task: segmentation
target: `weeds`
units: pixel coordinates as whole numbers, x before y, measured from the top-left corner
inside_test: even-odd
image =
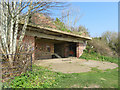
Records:
[[[88,53],[85,51],[80,58],[82,59],[91,60],[105,61],[107,61],[113,63],[117,63],[118,65],[118,59],[120,58],[114,57],[103,56],[94,52],[90,53]]]
[[[91,71],[94,72],[102,72],[104,70],[101,70],[96,67],[91,67]]]
[[[28,72],[21,74],[21,75],[14,78],[14,80],[10,80],[12,81],[8,84],[8,83],[3,87],[8,88],[8,87],[11,88],[49,88],[49,87],[54,85],[55,83],[56,85],[55,80],[55,76],[54,72],[52,72],[45,68],[34,66],[33,67],[33,72],[31,73],[32,72]]]

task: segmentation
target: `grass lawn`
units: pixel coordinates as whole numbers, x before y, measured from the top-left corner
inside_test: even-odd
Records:
[[[9,85],[5,84],[5,87],[18,88],[78,88],[89,87],[93,88],[97,87],[102,88],[117,88],[118,86],[118,68],[111,70],[110,69],[103,71],[96,68],[92,68],[92,71],[85,73],[78,73],[66,74],[58,72],[54,72],[49,70],[46,68],[33,65],[33,71],[31,75],[31,72],[27,72],[26,74],[23,74],[20,76],[15,77],[15,79],[10,81],[12,82]]]
[[[65,74],[64,73],[64,77],[61,77],[57,79],[59,80],[57,85],[54,87],[58,88],[57,87],[61,88],[59,87],[70,88],[80,88],[89,87],[93,88],[97,87],[102,88],[108,88],[112,87],[117,88],[118,86],[118,76],[117,72],[118,73],[117,69],[112,70],[108,70],[104,72],[100,70],[95,69],[94,68],[92,72],[82,73]]]

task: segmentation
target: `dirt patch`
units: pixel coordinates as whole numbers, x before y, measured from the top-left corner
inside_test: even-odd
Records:
[[[101,70],[112,69],[116,68],[117,66],[118,68],[118,65],[114,63],[106,62],[92,60],[88,60],[88,61],[83,59],[71,58],[62,58],[60,59],[53,59],[41,60],[37,60],[36,59],[35,64],[39,66],[49,67],[49,69],[51,69],[53,71],[57,72],[70,73],[74,73],[87,72],[91,71],[91,67],[96,67]]]
[[[100,86],[95,84],[92,84],[90,85],[82,88],[100,88]],[[70,87],[72,88],[81,88],[80,85],[76,85],[76,84],[72,86]]]
[[[80,86],[75,84],[76,85],[71,86],[71,88],[82,88]]]
[[[86,88],[99,88],[101,86],[93,84],[91,85],[87,86],[89,87],[83,87]]]

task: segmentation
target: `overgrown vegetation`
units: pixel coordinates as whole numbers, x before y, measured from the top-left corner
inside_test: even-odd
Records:
[[[119,44],[118,37],[118,33],[113,31],[107,31],[103,33],[101,37],[102,39],[103,40],[104,40],[109,47],[114,51],[118,53],[118,48]]]
[[[69,32],[80,35],[85,36],[89,36],[88,30],[89,29],[85,28],[85,26],[79,25],[78,27],[72,26],[67,26],[65,22],[64,22],[60,19],[59,18],[53,19],[52,18],[41,13],[36,13],[34,14],[30,17],[29,24],[31,24],[45,27],[50,28],[51,28],[63,31],[68,32]]]
[[[71,26],[69,30],[68,28],[69,27],[64,24],[66,23],[61,22],[61,20],[57,18],[56,19],[54,22],[58,30],[69,32],[76,34],[85,36],[89,36],[88,30],[83,26],[81,24],[78,28],[74,27]]]
[[[101,37],[97,38],[98,37],[93,38],[90,42],[89,40],[85,50],[84,51],[81,57],[80,55],[81,60],[82,59],[91,60],[106,61],[113,63],[117,63],[118,65],[118,60],[119,58],[117,54],[117,52],[116,52],[110,48],[110,46],[106,43],[105,39],[104,41]]]
[[[112,57],[110,56],[114,57],[112,56],[117,56],[117,53],[111,49],[107,43],[103,40],[100,39],[102,38],[93,38],[90,42],[89,40],[86,50],[89,52],[87,53],[94,52],[100,54],[104,56],[109,56]]]
[[[117,72],[118,68],[111,70],[109,70],[103,71],[96,68],[91,68],[92,71],[85,73],[79,73],[65,74],[58,72],[53,72],[47,69],[48,68],[39,67],[34,65],[33,67],[33,71],[32,73],[30,72],[25,73],[27,74],[23,74],[20,76],[15,77],[15,79],[12,79],[11,83],[9,85],[5,84],[5,89],[6,87],[17,88],[81,88],[88,87],[95,88],[95,86],[91,86],[91,85],[95,85],[99,87],[97,88],[117,88],[118,86],[118,74]]]
[[[113,63],[117,63],[118,65],[118,59],[120,58],[117,57],[117,53],[111,49],[108,45],[109,44],[104,43],[106,42],[104,41],[99,38],[94,38],[90,41],[89,41],[87,46],[86,47],[86,48],[83,53],[82,56],[79,57],[82,59],[91,60],[106,61]]]
[[[15,88],[22,88],[20,87],[25,88],[48,88],[56,84],[55,82],[55,78],[57,73],[55,73],[51,71],[48,70],[48,69],[41,67],[33,66],[33,72],[28,72],[24,73],[19,76],[15,77],[15,79],[14,80],[10,80],[10,81],[9,85],[8,83],[5,83],[5,89],[6,87]]]
[[[57,18],[56,19],[54,22],[57,28],[62,31],[71,32],[71,31],[66,28],[64,23],[62,22]]]
[[[94,52],[89,53],[86,51],[84,51],[84,52],[80,58],[82,59],[91,60],[105,61],[107,61],[113,63],[117,63],[118,65],[118,58],[116,57],[104,56]]]

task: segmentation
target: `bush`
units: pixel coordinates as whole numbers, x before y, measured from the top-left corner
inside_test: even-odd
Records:
[[[113,51],[118,52],[118,33],[113,31],[107,31],[103,33],[101,38],[106,41],[106,42]]]
[[[88,44],[86,48],[89,53],[93,53],[91,52],[95,53],[93,52],[98,53],[104,56],[113,56],[111,57],[116,56],[116,53],[112,51],[110,47],[105,43],[106,42],[98,38],[93,38],[93,40],[88,42]]]

